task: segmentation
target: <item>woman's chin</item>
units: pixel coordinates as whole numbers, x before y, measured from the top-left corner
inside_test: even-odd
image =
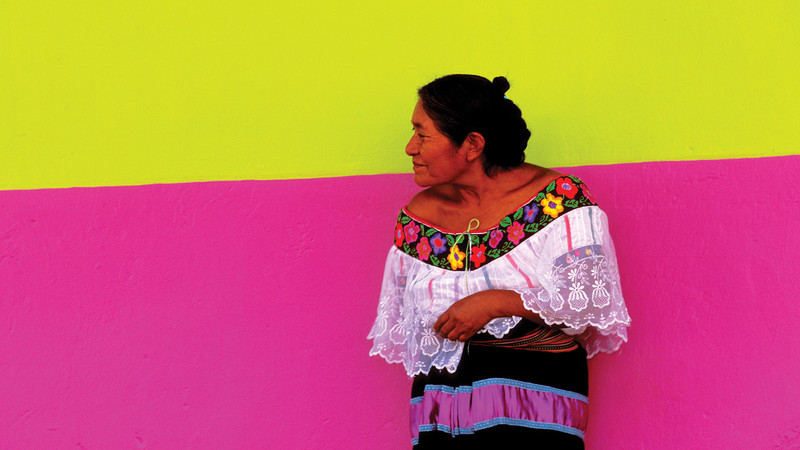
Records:
[[[429,178],[421,174],[415,173],[414,176],[414,183],[420,187],[429,187],[433,185],[433,184]]]

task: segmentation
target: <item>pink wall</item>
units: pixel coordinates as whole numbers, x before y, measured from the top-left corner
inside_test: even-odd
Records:
[[[34,448],[408,448],[407,416],[409,383],[401,369],[367,357],[369,342],[365,339],[375,311],[380,280],[397,210],[415,189],[409,174],[308,180],[223,182],[149,186],[0,192],[0,447]],[[796,383],[800,345],[796,331],[800,318],[798,274],[800,243],[795,230],[800,222],[800,156],[738,160],[646,163],[569,169],[586,181],[611,218],[629,308],[633,319],[629,342],[618,354],[598,356],[591,361],[591,416],[587,438],[588,448],[795,448],[800,445],[800,386]]]

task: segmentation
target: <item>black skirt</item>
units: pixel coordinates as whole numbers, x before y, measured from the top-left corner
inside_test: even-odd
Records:
[[[412,442],[415,449],[471,448],[480,445],[525,444],[528,449],[584,449],[583,438],[588,417],[588,375],[586,353],[572,338],[557,330],[541,327],[523,319],[517,326],[500,340],[482,332],[466,342],[461,360],[455,374],[433,368],[430,373],[417,375],[412,383],[411,417]]]

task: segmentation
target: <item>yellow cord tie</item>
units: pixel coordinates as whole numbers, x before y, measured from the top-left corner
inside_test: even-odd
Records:
[[[469,264],[469,260],[471,253],[471,231],[476,230],[480,225],[480,221],[476,218],[472,218],[469,223],[467,230],[456,237],[455,243],[456,245],[461,242],[461,241],[466,233],[467,237],[467,249],[465,257],[465,281],[467,294],[470,295],[469,283],[468,282]]]

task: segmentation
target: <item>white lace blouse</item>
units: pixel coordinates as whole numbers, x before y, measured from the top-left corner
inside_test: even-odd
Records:
[[[514,290],[520,294],[525,308],[537,314],[549,325],[565,325],[562,331],[575,337],[591,357],[600,351],[613,352],[626,340],[630,320],[622,295],[614,247],[609,233],[606,215],[594,202],[586,187],[576,177],[564,176],[556,180],[493,228],[484,231],[460,234],[444,231],[413,217],[404,209],[399,216],[395,234],[395,243],[388,254],[376,319],[368,336],[374,343],[369,355],[379,355],[391,363],[401,362],[410,376],[429,372],[431,367],[456,372],[465,343],[445,339],[435,334],[432,328],[439,316],[455,302],[472,293],[489,289]],[[502,337],[522,319],[515,316],[497,318],[489,322],[480,332],[487,332],[496,337]]]

